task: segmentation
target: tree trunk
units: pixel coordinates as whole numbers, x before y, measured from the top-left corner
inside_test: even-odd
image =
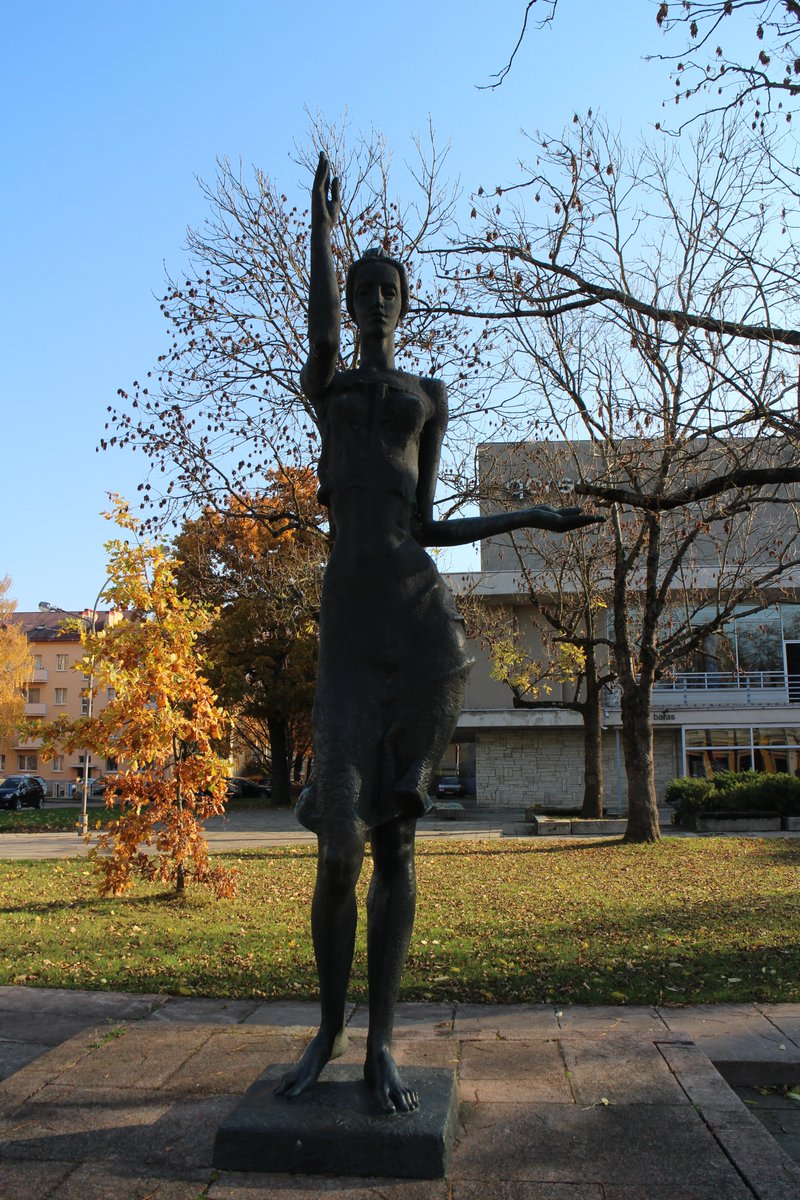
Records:
[[[627,781],[629,814],[625,838],[627,842],[656,842],[660,837],[655,782],[652,721],[649,691],[645,691],[638,685],[623,691],[621,707],[623,751]]]
[[[267,720],[270,742],[272,769],[272,805],[288,806],[291,802],[290,778],[287,751],[287,729],[285,719],[267,716]]]
[[[604,808],[603,749],[601,689],[595,684],[587,683],[587,695],[583,713],[584,721],[584,791],[581,815],[586,818],[602,818]]]
[[[181,893],[185,891],[186,877],[185,867],[183,861],[179,861],[176,870],[176,893]]]

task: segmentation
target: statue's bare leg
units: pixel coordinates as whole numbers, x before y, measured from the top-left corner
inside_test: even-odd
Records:
[[[413,927],[416,898],[414,854],[415,819],[397,819],[373,829],[371,836],[374,870],[368,897],[368,941],[369,1027],[364,1076],[381,1110],[388,1113],[409,1111],[419,1107],[419,1096],[404,1083],[392,1056],[391,1049],[396,999]]]
[[[313,1086],[327,1062],[343,1053],[348,1042],[344,1026],[346,996],[354,949],[357,916],[355,890],[363,859],[364,845],[355,833],[348,841],[338,837],[335,848],[330,845],[324,835],[320,834],[317,877],[312,907],[312,933],[320,987],[321,1019],[320,1028],[297,1063],[284,1076],[276,1088],[276,1094],[298,1096]]]

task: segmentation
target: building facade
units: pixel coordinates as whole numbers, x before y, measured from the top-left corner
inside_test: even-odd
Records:
[[[692,660],[658,678],[653,695],[654,757],[658,798],[662,801],[668,782],[680,775],[706,776],[722,770],[800,771],[800,573],[796,567],[775,580],[773,589],[761,589],[759,604],[740,604],[722,628],[693,651]],[[492,677],[490,655],[478,639],[473,644],[475,663],[456,737],[446,762],[451,769],[456,757],[480,804],[513,810],[531,804],[564,809],[580,807],[583,796],[583,728],[581,714],[555,706],[515,707],[511,688]],[[536,617],[515,551],[507,535],[481,543],[481,572],[468,574],[451,573],[446,579],[454,593],[506,609],[531,659],[546,657],[541,616]],[[622,753],[620,699],[615,687],[609,687],[603,698],[603,753],[605,808],[610,813],[627,812],[627,787]],[[481,470],[504,482],[505,494],[515,507],[541,502],[540,493],[530,499],[524,447],[483,447],[480,458]],[[713,593],[718,581],[712,538],[701,540],[692,568],[693,602],[698,629],[705,618],[696,596]],[[547,562],[537,564],[535,545],[530,557],[542,592],[547,593]],[[550,701],[567,700],[574,685],[553,684]],[[761,539],[758,526],[750,527],[747,553],[758,553]],[[555,503],[573,503],[566,478],[563,499],[544,497]],[[612,634],[611,609],[606,610],[607,634]],[[674,603],[681,608],[681,588],[675,586]]]
[[[89,679],[80,666],[83,654],[79,630],[64,627],[70,616],[62,612],[16,612],[11,618],[27,635],[31,657],[31,667],[26,690],[24,711],[27,722],[51,722],[62,716],[72,720],[89,713]],[[41,739],[19,729],[13,736],[0,741],[0,775],[36,775],[45,779],[47,795],[52,798],[69,798],[81,789],[84,771],[84,753],[60,754],[48,762],[41,756]],[[89,756],[89,779],[95,784],[116,767],[115,760],[101,761]],[[94,618],[97,629],[121,619],[121,614],[113,612],[96,612]],[[109,689],[95,690],[92,707],[96,714],[111,697]],[[92,613],[88,610],[78,615],[81,620],[92,621]]]

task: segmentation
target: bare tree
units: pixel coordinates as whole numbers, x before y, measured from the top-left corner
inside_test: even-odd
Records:
[[[511,71],[516,57],[527,35],[531,29],[540,29],[552,22],[558,5],[558,0],[545,0],[537,9],[538,0],[526,0],[522,16],[521,28],[516,42],[504,66],[492,75],[493,82],[487,85],[480,85],[483,89],[487,88],[493,90],[501,86],[505,79]]]
[[[690,3],[682,0],[678,3],[660,5],[656,18],[659,27],[675,41],[683,35],[684,47],[676,52],[648,56],[670,65],[675,89],[673,103],[678,105],[697,100],[683,124],[713,112],[725,115],[733,111],[744,111],[753,131],[768,139],[775,134],[774,118],[789,125],[800,93],[800,7],[795,0],[702,0]],[[729,54],[724,46],[737,35],[743,35],[749,47]]]
[[[776,134],[775,120],[790,125],[800,90],[800,4],[792,0],[663,0],[656,13],[656,23],[672,44],[682,40],[680,50],[646,54],[646,59],[668,64],[675,90],[668,103],[690,109],[679,129],[710,114],[745,113],[752,129],[766,139]],[[524,40],[554,21],[559,0],[527,0],[522,4],[519,34],[504,66],[492,76],[491,88],[500,87],[511,71]],[[731,54],[726,47],[732,39],[736,47]]]
[[[249,179],[241,167],[222,159],[214,184],[201,184],[210,210],[203,227],[188,232],[190,264],[183,276],[170,278],[160,305],[169,331],[169,344],[154,368],[119,394],[119,403],[110,412],[103,448],[119,445],[143,451],[148,473],[140,486],[140,502],[153,524],[164,524],[209,505],[223,508],[257,495],[269,470],[305,468],[315,459],[319,440],[312,413],[298,380],[306,346],[309,218],[307,209],[293,202],[286,187],[257,169]],[[416,160],[407,170],[410,198],[404,206],[394,202],[391,155],[383,137],[375,132],[350,140],[345,129],[318,119],[312,122],[307,143],[295,152],[305,195],[321,148],[338,171],[344,206],[334,253],[341,283],[350,260],[377,243],[399,258],[412,260],[411,308],[398,336],[398,367],[446,378],[451,398],[450,458],[443,503],[452,506],[461,502],[465,478],[475,477],[469,458],[489,402],[485,370],[491,338],[485,328],[469,336],[466,322],[446,309],[446,286],[432,276],[417,252],[449,229],[457,190],[444,176],[444,153],[437,148],[432,131],[416,144]],[[340,367],[345,368],[358,361],[357,329],[348,322],[342,334]],[[274,514],[278,522],[299,518],[297,513]]]
[[[620,689],[630,812],[627,836],[640,841],[658,837],[652,744],[651,692],[659,672],[680,661],[742,603],[760,604],[798,562],[797,523],[791,486],[800,479],[783,435],[796,428],[796,341],[776,336],[773,324],[795,296],[794,248],[774,241],[768,172],[757,147],[728,132],[722,145],[710,134],[665,157],[647,148],[631,160],[596,122],[587,122],[559,140],[542,139],[534,164],[511,194],[475,204],[481,235],[463,239],[457,250],[464,312],[502,323],[507,357],[521,383],[545,398],[553,426],[572,452],[581,480],[576,490],[609,509],[612,558],[613,655]],[[535,220],[525,210],[528,196],[536,206]]]

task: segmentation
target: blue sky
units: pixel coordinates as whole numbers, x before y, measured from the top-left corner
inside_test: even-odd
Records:
[[[575,111],[599,110],[631,141],[652,129],[670,82],[663,65],[643,62],[643,55],[662,46],[650,0],[619,0],[612,6],[579,0],[562,0],[554,27],[529,35],[506,82],[497,92],[477,90],[505,60],[517,37],[523,0],[487,5],[476,0],[407,0],[403,5],[325,4],[190,0],[97,0],[34,0],[3,6],[0,18],[0,93],[3,113],[2,152],[5,180],[0,199],[5,284],[0,302],[4,509],[0,521],[0,576],[9,573],[21,611],[45,600],[70,610],[91,605],[106,573],[102,542],[114,532],[100,517],[110,490],[134,500],[145,467],[138,455],[95,451],[115,391],[145,373],[165,347],[165,331],[157,305],[165,269],[180,270],[186,226],[200,224],[207,212],[196,178],[213,179],[218,156],[259,166],[290,190],[302,182],[290,154],[307,129],[306,109],[336,119],[346,112],[354,131],[376,125],[386,133],[397,158],[411,158],[413,138],[432,118],[439,140],[451,142],[450,167],[467,191],[507,180],[525,149],[520,130],[558,132]]]

